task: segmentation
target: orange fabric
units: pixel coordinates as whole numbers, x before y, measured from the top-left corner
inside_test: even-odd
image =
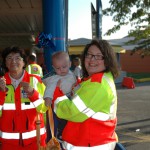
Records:
[[[39,94],[35,89],[32,95],[33,96],[29,96],[29,99],[33,102],[37,100],[39,95]]]
[[[57,86],[55,89],[53,96],[52,104],[52,108],[54,108],[54,107],[53,104],[54,106],[54,101],[58,98],[56,97],[63,96],[64,95],[61,89]]]
[[[101,82],[102,78],[104,73],[103,72],[101,73],[93,74],[93,75],[83,79],[85,81],[91,78],[91,82]]]
[[[116,142],[116,137],[115,130],[117,119],[112,120],[108,121],[101,121],[90,118],[89,119],[81,123],[73,122],[68,121],[66,127],[64,128],[62,136],[63,140],[76,146],[84,146],[86,147],[91,146],[95,146],[108,143],[111,142]],[[73,138],[76,137],[78,138]]]
[[[98,73],[93,75],[92,74],[91,81],[92,82],[101,82],[102,78],[104,73]]]
[[[35,142],[27,146],[25,146],[13,145],[8,143],[4,143],[0,146],[0,150],[37,150],[37,143]]]
[[[0,105],[3,105],[5,100],[6,92],[0,91]]]

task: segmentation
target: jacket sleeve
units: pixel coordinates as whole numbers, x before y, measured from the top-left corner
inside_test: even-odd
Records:
[[[30,100],[34,105],[35,106],[37,111],[41,113],[45,113],[47,110],[48,109],[45,105],[43,98],[45,87],[45,86],[41,80],[39,80],[36,85],[35,87],[35,83],[33,83],[34,85],[33,84],[34,90],[34,91],[32,95],[33,96],[28,97]]]
[[[71,121],[76,122],[82,122],[91,117],[98,112],[102,113],[103,114],[110,114],[110,108],[114,97],[108,85],[102,85],[107,83],[100,84],[102,83],[94,82],[89,82],[85,83],[83,82],[82,86],[77,90],[75,95],[70,101],[66,95],[57,97],[54,102],[54,110],[58,117],[61,118]]]
[[[56,85],[56,89],[55,87],[53,98],[52,103],[54,103],[54,102],[58,97],[63,96],[64,96],[64,94],[61,89],[57,86]]]
[[[4,103],[6,94],[6,92],[0,91],[0,117],[2,114],[2,107]]]

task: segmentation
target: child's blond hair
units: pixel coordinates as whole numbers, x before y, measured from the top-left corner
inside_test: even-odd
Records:
[[[68,53],[64,51],[59,51],[52,54],[52,65],[54,61],[55,60],[60,61],[58,60],[62,59],[62,57],[66,57],[67,60],[70,61]]]

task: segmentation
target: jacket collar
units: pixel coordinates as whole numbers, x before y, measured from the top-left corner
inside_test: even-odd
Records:
[[[24,75],[22,81],[29,82],[30,80],[29,75],[27,71],[24,71]],[[6,84],[11,84],[11,79],[9,75],[9,72],[7,72],[4,77],[6,78]]]
[[[97,73],[92,75],[88,77],[83,79],[85,81],[89,79],[91,79],[91,82],[101,82],[104,72],[100,72],[102,73]]]

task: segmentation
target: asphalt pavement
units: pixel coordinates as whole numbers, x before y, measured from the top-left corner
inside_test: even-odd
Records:
[[[121,84],[116,84],[118,97],[118,108],[117,112],[118,120],[118,124],[116,130],[119,140],[120,143],[128,150],[150,150],[150,82],[145,82],[141,83],[135,83],[135,88],[131,89],[125,88],[127,87],[122,87]]]

